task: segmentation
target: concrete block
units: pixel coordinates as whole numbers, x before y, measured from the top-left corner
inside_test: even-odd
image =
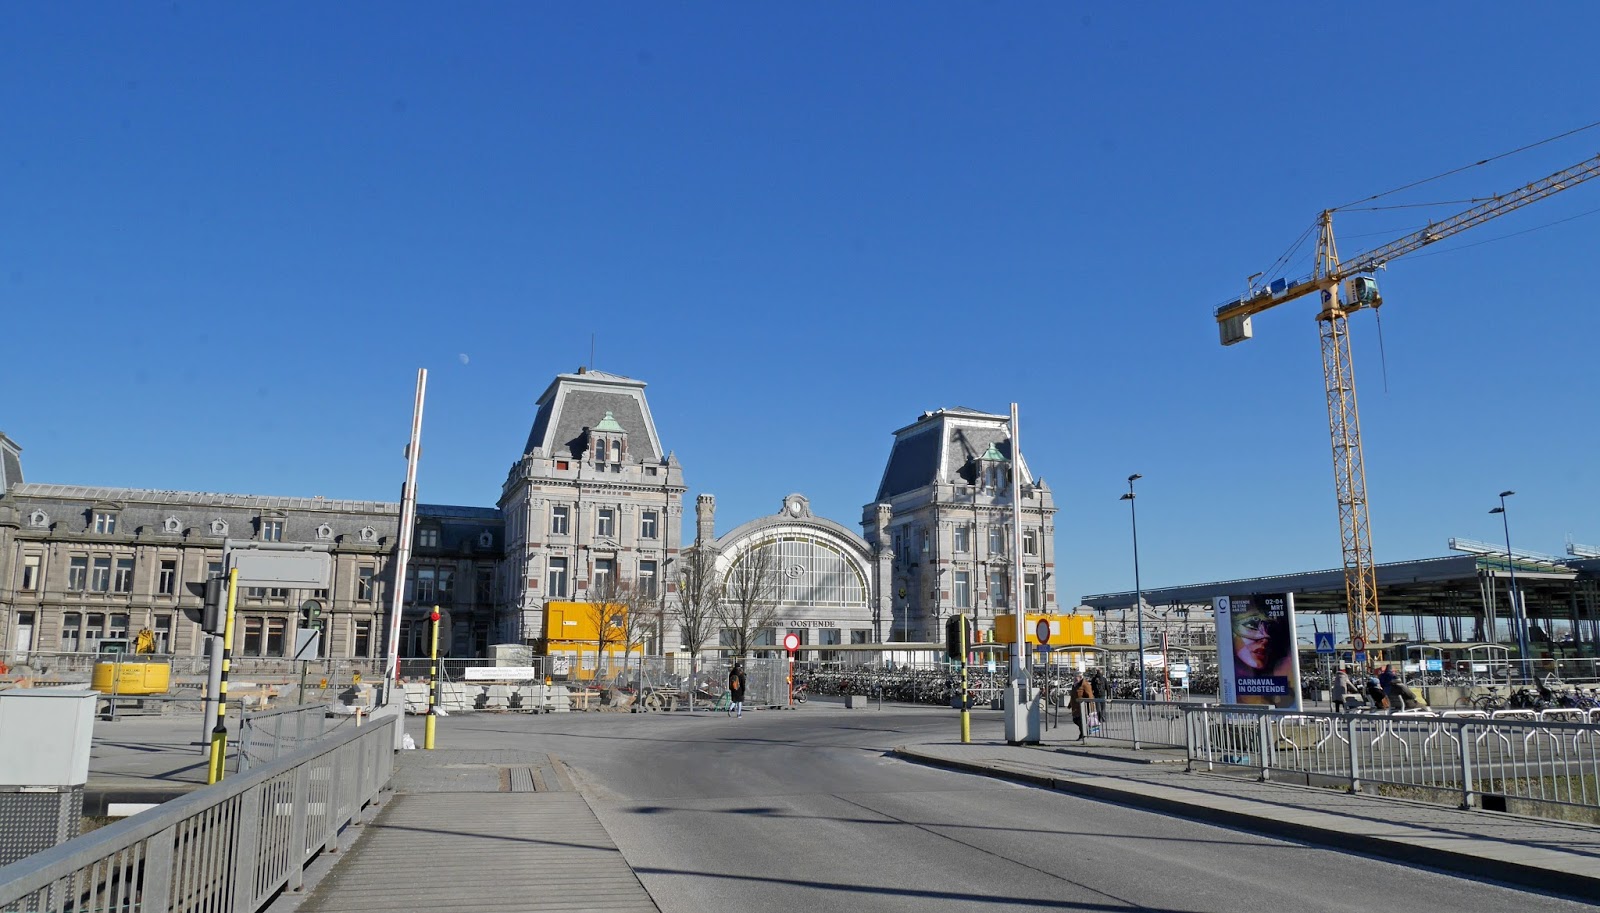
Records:
[[[845,705],[847,709],[860,709],[865,708],[868,704],[868,697],[865,695],[856,695],[852,694],[845,697]]]

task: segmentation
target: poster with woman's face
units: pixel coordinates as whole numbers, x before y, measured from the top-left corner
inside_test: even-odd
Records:
[[[1261,704],[1287,709],[1301,709],[1297,654],[1292,593],[1216,597],[1214,601],[1222,701],[1231,704]]]

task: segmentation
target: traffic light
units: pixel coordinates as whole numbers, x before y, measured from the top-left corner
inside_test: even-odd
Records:
[[[953,616],[947,620],[945,632],[946,646],[946,654],[948,658],[964,661],[967,652],[973,643],[974,634],[972,620],[969,616],[962,614]]]
[[[226,627],[226,617],[227,578],[222,576],[211,576],[206,582],[204,608],[202,618],[202,629],[206,634],[221,635]]]
[[[309,599],[302,603],[300,610],[300,627],[304,629],[318,628],[321,624],[322,607],[320,601],[313,599]]]

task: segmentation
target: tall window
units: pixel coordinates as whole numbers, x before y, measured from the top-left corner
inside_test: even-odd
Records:
[[[369,566],[361,566],[358,570],[356,582],[356,600],[361,601],[370,601],[374,599],[375,595],[374,587],[375,569]]]
[[[493,588],[494,572],[492,568],[482,567],[477,570],[474,595],[475,601],[481,605],[487,605],[493,601]]]
[[[1026,529],[1023,533],[1023,554],[1031,556],[1035,556],[1039,554],[1039,531],[1035,529]]]
[[[67,587],[69,591],[79,592],[83,591],[87,585],[88,561],[87,557],[72,557],[69,562]]]
[[[439,602],[447,604],[454,604],[454,569],[441,567],[438,571],[438,584]]]
[[[117,558],[115,564],[114,591],[118,593],[131,593],[133,586],[133,575],[135,562],[133,558]]]
[[[989,552],[994,555],[1003,555],[1005,551],[1005,532],[1003,528],[995,525],[988,530],[988,544]]]
[[[422,548],[438,548],[440,540],[440,531],[436,528],[427,527],[419,529],[417,534],[418,542],[418,546]]]
[[[1040,606],[1039,579],[1037,573],[1025,573],[1024,578],[1024,604],[1026,610],[1037,610]]]
[[[435,569],[430,567],[417,568],[414,602],[427,604],[433,602],[437,599],[436,573]]]
[[[96,534],[114,534],[116,530],[117,514],[109,512],[95,512],[93,516],[93,529]]]
[[[82,632],[83,622],[82,613],[70,612],[63,615],[62,627],[60,643],[62,652],[80,652],[83,636]]]
[[[956,571],[954,577],[954,599],[956,608],[966,609],[971,607],[971,593],[970,574],[966,571]]]
[[[243,633],[243,647],[242,651],[244,655],[257,656],[261,655],[264,624],[264,619],[260,616],[246,616],[244,620]]]
[[[270,542],[281,542],[284,530],[284,521],[280,519],[262,519],[261,524],[261,541]]]
[[[84,651],[89,652],[98,652],[100,642],[104,637],[105,616],[100,613],[88,613],[87,622],[84,628]]]
[[[606,598],[615,594],[612,588],[615,581],[615,560],[607,559],[595,559],[593,571],[592,591]]]
[[[570,508],[566,506],[556,506],[552,508],[550,519],[550,531],[552,535],[564,536],[569,535],[570,525]]]
[[[640,560],[638,564],[638,581],[639,595],[646,599],[654,599],[657,594],[657,562],[653,560]]]
[[[41,563],[41,557],[37,555],[26,555],[24,561],[19,589],[23,591],[33,591],[38,589]]]
[[[555,599],[565,599],[568,595],[568,559],[564,557],[556,557],[549,560],[547,587],[548,598]]]
[[[1003,608],[1008,604],[1007,589],[1007,578],[1004,571],[996,571],[989,574],[989,591],[991,604],[997,608]]]
[[[369,619],[358,619],[354,623],[352,650],[352,655],[356,657],[371,657],[373,622]]]
[[[156,644],[156,652],[164,654],[171,653],[172,639],[173,618],[172,614],[156,614],[153,619],[153,632]]]
[[[954,551],[957,553],[966,553],[970,551],[970,527],[964,524],[954,527]]]
[[[272,617],[267,619],[265,656],[286,656],[285,634],[287,625],[286,619],[279,617]]]
[[[92,571],[90,581],[90,588],[93,592],[102,593],[108,592],[110,585],[112,560],[108,557],[98,557],[93,559]]]
[[[640,527],[640,535],[641,539],[655,540],[658,536],[659,514],[654,510],[645,510],[641,512]]]
[[[172,595],[176,592],[177,569],[177,563],[175,559],[162,559],[160,565],[157,586],[158,595]]]
[[[597,536],[611,538],[615,537],[615,510],[611,508],[601,508],[597,510],[596,528],[595,532]]]

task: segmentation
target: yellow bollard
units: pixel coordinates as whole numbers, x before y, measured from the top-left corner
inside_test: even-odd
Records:
[[[432,631],[430,655],[430,668],[429,699],[427,715],[425,721],[425,731],[424,748],[430,750],[435,748],[436,709],[438,700],[438,661],[437,657],[439,629],[441,617],[439,609],[435,606],[430,616],[432,623]]]
[[[227,690],[231,661],[231,650],[238,577],[238,568],[230,568],[226,596],[226,612],[224,620],[223,644],[216,724],[211,734],[207,785],[219,783],[224,777],[224,764],[227,740],[226,717]]]

